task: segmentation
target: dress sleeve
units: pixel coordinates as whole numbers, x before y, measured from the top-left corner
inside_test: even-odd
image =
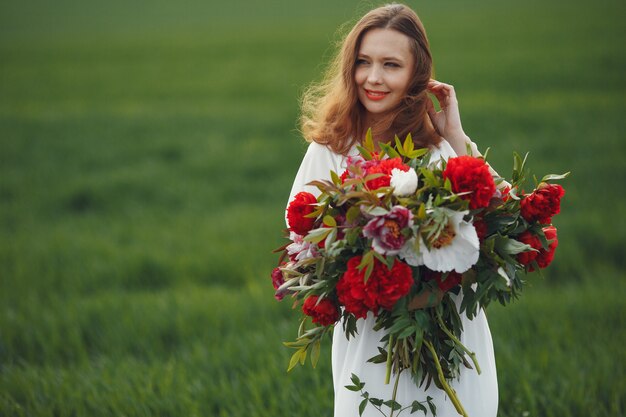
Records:
[[[291,190],[287,204],[287,206],[297,193],[304,191],[309,192],[317,197],[321,193],[317,187],[306,185],[308,183],[315,180],[330,180],[330,170],[338,171],[341,161],[341,156],[333,152],[324,145],[319,144],[315,142],[311,142],[308,147],[297,173],[293,184]]]
[[[451,145],[443,138],[439,143],[431,148],[431,162],[435,162],[438,161],[442,158],[447,161],[450,158],[457,156]]]

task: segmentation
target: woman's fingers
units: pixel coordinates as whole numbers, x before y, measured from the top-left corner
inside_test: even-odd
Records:
[[[436,111],[434,107],[434,105],[430,98],[431,97],[427,97],[426,103],[427,111],[429,115],[433,121],[436,116]]]
[[[452,85],[439,82],[440,81],[432,80],[427,84],[427,90],[433,94],[438,100],[440,105],[443,109],[447,108],[450,103],[450,100],[456,100],[456,95],[454,89]]]

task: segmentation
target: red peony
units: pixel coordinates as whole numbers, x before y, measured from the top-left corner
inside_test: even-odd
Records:
[[[361,256],[351,258],[348,262],[346,271],[337,283],[336,289],[340,303],[345,306],[346,310],[358,318],[365,318],[369,310],[377,314],[380,307],[390,310],[399,299],[408,293],[413,281],[411,268],[406,264],[396,260],[390,271],[385,264],[375,258],[372,272],[366,283],[364,278],[365,274],[365,267],[361,272],[357,268],[361,261]]]
[[[283,275],[279,267],[274,268],[274,269],[271,274],[272,282],[273,286],[276,291],[275,294],[275,298],[280,301],[284,298],[285,293],[283,292],[279,292],[277,291],[280,286],[285,283]]]
[[[517,260],[524,265],[529,266],[528,271],[532,272],[535,268],[529,264],[535,259],[540,269],[546,268],[553,260],[556,247],[558,246],[557,231],[554,226],[544,227],[543,231],[547,240],[550,242],[547,250],[543,249],[541,242],[537,236],[526,231],[516,238],[521,242],[529,245],[538,251],[533,251],[523,252],[517,255]]]
[[[546,268],[552,261],[554,257],[554,253],[558,245],[557,232],[556,228],[554,226],[544,227],[543,229],[546,239],[550,242],[549,245],[548,250],[541,249],[536,259],[537,263],[540,268]]]
[[[305,300],[302,309],[304,313],[312,318],[313,323],[317,323],[323,326],[333,325],[339,318],[339,310],[337,305],[326,297],[318,303],[319,296],[312,295]]]
[[[349,178],[350,174],[349,170],[345,169],[341,175],[340,174],[340,179],[342,184]]]
[[[299,192],[290,203],[287,209],[287,218],[290,230],[304,237],[313,227],[315,219],[306,217],[305,216],[311,213],[315,210],[314,206],[317,202],[316,198],[313,194],[306,192]]]
[[[560,212],[560,201],[565,192],[562,186],[555,184],[542,183],[532,194],[526,196],[521,201],[520,205],[522,217],[529,222],[537,221],[541,224],[550,224],[552,217]]]
[[[425,280],[428,281],[435,279],[438,287],[442,292],[446,292],[461,284],[462,278],[462,274],[458,273],[454,271],[448,272],[444,279],[444,273],[439,272],[426,269]]]
[[[541,242],[537,236],[533,234],[528,231],[525,231],[517,237],[517,240],[532,247],[533,249],[540,250],[542,247]],[[526,265],[530,265],[531,262],[536,259],[538,255],[538,251],[525,251],[527,252],[522,252],[517,255],[517,259],[521,264]]]
[[[501,197],[504,202],[508,201],[510,198],[511,187],[509,186],[505,186],[500,189],[500,191]]]
[[[483,159],[466,156],[461,156],[448,159],[446,168],[443,172],[443,177],[450,180],[452,186],[452,190],[456,193],[470,192],[472,193],[464,195],[460,198],[470,201],[469,209],[474,209],[487,207],[496,190],[494,181],[487,165]]]
[[[475,218],[473,224],[476,230],[477,235],[479,239],[479,241],[483,241],[487,235],[488,231],[488,227],[487,224],[484,219],[480,218]]]
[[[381,160],[371,160],[364,163],[363,166],[365,169],[366,175],[379,174],[385,174],[381,176],[366,182],[366,186],[371,190],[375,190],[382,187],[386,187],[390,186],[391,173],[394,168],[407,172],[411,168],[403,163],[400,157]]]

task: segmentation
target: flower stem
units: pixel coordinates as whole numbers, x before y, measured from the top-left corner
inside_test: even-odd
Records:
[[[398,372],[395,382],[393,391],[392,400],[394,402],[396,401],[398,385],[399,384],[400,374],[402,372]],[[393,417],[394,415],[394,409],[392,406],[390,417]]]
[[[455,391],[450,387],[445,378],[438,358],[435,350],[433,346],[430,341],[425,340],[424,343],[432,354],[438,374],[439,380],[444,390],[447,394],[451,400],[457,412],[464,417],[468,417],[468,416],[457,396]]]
[[[462,343],[445,325],[439,313],[437,313],[437,319],[439,323],[440,327],[465,353],[469,355],[474,365],[476,370],[479,375],[481,374],[481,370],[475,354],[475,353],[471,351],[464,345]]]
[[[385,384],[389,384],[390,380],[392,365],[392,359],[393,339],[393,335],[389,334],[389,342],[387,354],[386,371]]]

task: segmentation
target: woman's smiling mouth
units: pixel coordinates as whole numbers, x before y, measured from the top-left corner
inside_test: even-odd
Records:
[[[366,95],[368,99],[375,101],[381,100],[386,97],[389,93],[390,92],[379,91],[364,89]]]

